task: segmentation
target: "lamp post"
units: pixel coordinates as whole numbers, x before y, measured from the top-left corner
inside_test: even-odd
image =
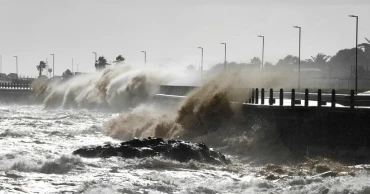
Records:
[[[0,55],[1,59],[0,64],[0,73],[2,73],[2,55]]]
[[[16,58],[16,73],[18,77],[18,57],[16,56],[12,56]]]
[[[227,48],[226,43],[221,43],[219,44],[223,44],[225,49],[224,62],[224,70],[226,70],[226,62],[227,58],[226,60]]]
[[[353,15],[349,15],[349,17],[353,17],[356,18],[356,59],[355,74],[355,92],[357,96],[358,88],[358,69],[357,71],[358,67],[357,69],[358,65],[358,16]]]
[[[299,67],[298,74],[299,72],[298,77],[298,89],[300,89],[300,65],[301,59],[300,61],[301,57],[301,27],[297,26],[293,26],[294,28],[298,28],[299,30],[299,61],[298,61],[299,63]]]
[[[142,51],[140,52],[144,53],[144,66],[146,66],[147,60],[147,56],[146,51]]]
[[[52,69],[53,74],[53,78],[54,80],[55,72],[55,62],[54,58],[55,60],[55,55],[53,54],[49,54],[53,56],[53,71]]]
[[[95,52],[91,52],[95,54],[95,64],[97,61],[97,53]]]
[[[262,41],[263,39],[262,44],[262,59],[261,70],[264,66],[264,36],[259,35],[258,37],[262,37]]]
[[[72,73],[75,71],[73,70],[74,68],[73,58],[72,59]]]
[[[201,49],[201,66],[200,70],[201,76],[201,80],[202,82],[202,78],[203,64],[203,47],[199,47],[197,48]]]

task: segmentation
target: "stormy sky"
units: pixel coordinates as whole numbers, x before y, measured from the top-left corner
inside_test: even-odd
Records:
[[[188,64],[198,64],[200,60],[200,51],[197,47],[204,46],[204,68],[223,61],[223,46],[219,42],[226,42],[228,49],[227,61],[247,62],[254,56],[260,57],[262,40],[256,35],[264,35],[266,39],[265,52],[265,61],[274,63],[288,54],[298,55],[298,29],[293,28],[294,24],[302,27],[302,60],[321,52],[333,56],[339,49],[355,47],[355,19],[347,16],[351,14],[359,15],[359,43],[365,42],[365,37],[370,38],[370,1],[366,0],[279,0],[252,1],[246,0],[126,0],[0,0],[0,53],[3,57],[3,73],[15,72],[15,55],[19,57],[19,75],[37,75],[36,65],[47,58],[50,65],[52,60],[51,53],[55,54],[56,75],[59,75],[68,68],[71,69],[71,62],[73,57],[75,66],[79,63],[79,70],[83,72],[94,72],[94,52],[105,56],[109,61],[113,61],[117,55],[121,54],[127,59],[126,63],[143,66],[143,54],[141,50],[147,51],[149,65],[159,65],[176,66],[180,69],[184,69]]]

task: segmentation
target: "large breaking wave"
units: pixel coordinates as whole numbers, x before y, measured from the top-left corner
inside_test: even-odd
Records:
[[[50,83],[45,87],[37,86],[44,89],[43,95],[45,107],[50,108],[56,107],[71,108],[92,108],[107,109],[122,112],[119,116],[108,121],[104,125],[105,134],[118,139],[125,140],[135,137],[143,137],[152,136],[166,138],[180,138],[195,141],[201,141],[223,150],[238,153],[254,150],[258,152],[265,147],[269,147],[273,144],[277,149],[271,151],[278,154],[284,159],[287,151],[279,145],[274,132],[274,128],[259,118],[246,118],[242,111],[242,105],[250,96],[248,87],[271,87],[284,85],[285,80],[281,79],[281,76],[267,73],[261,74],[243,69],[235,70],[230,70],[226,73],[222,73],[211,76],[204,80],[202,85],[190,93],[173,108],[164,108],[164,104],[159,104],[151,100],[158,91],[158,84],[172,84],[193,85],[199,82],[199,77],[196,72],[180,72],[169,69],[142,69],[123,65],[106,69],[102,72],[79,76],[61,83]],[[253,120],[254,125],[245,125],[245,119]],[[262,138],[267,144],[259,144]]]
[[[137,106],[151,99],[158,89],[158,85],[162,84],[171,83],[194,84],[193,77],[196,76],[185,72],[177,71],[170,69],[159,69],[153,68],[149,69],[139,68],[128,65],[117,65],[112,67],[107,68],[103,71],[94,73],[75,76],[67,80],[50,82],[38,80],[32,84],[36,97],[42,100],[46,108],[55,108],[59,107],[68,108],[108,109],[115,111],[120,111]]]

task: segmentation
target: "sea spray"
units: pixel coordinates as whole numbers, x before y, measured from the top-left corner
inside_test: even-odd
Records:
[[[43,99],[46,108],[58,108],[56,107],[72,108],[105,109],[115,111],[121,111],[126,109],[135,107],[150,100],[154,95],[158,89],[158,85],[169,83],[182,83],[195,84],[194,73],[184,72],[169,68],[163,69],[154,68],[146,69],[125,65],[116,65],[99,72],[74,76],[68,79],[49,81],[44,81],[36,80],[33,84],[34,95],[39,99]]]
[[[204,82],[204,84],[189,94],[186,99],[179,104],[177,110],[167,110],[151,101],[157,90],[159,84],[179,82],[183,75],[179,72],[150,69],[146,70],[127,66],[109,67],[101,72],[78,76],[58,84],[52,84],[46,89],[47,97],[44,103],[46,107],[81,108],[103,108],[124,112],[116,118],[112,119],[104,124],[104,133],[118,139],[125,140],[135,137],[143,137],[152,136],[166,138],[175,138],[179,137],[185,139],[205,142],[209,145],[235,153],[242,154],[249,150],[257,150],[268,147],[271,143],[262,146],[256,141],[264,138],[266,134],[275,134],[266,129],[267,125],[262,122],[255,122],[256,118],[247,118],[242,112],[242,103],[248,100],[250,95],[248,88],[253,86],[268,87],[273,87],[282,80],[279,76],[273,76],[269,73],[257,76],[254,71],[230,70],[226,73],[222,73]],[[271,142],[277,143],[273,137]],[[244,123],[249,119],[248,126]]]
[[[278,134],[275,129],[274,124],[264,118],[259,118],[251,114],[245,115],[242,110],[242,104],[247,101],[251,94],[248,88],[250,79],[254,79],[253,72],[235,71],[230,71],[227,73],[219,74],[188,94],[186,98],[179,104],[177,110],[170,110],[167,112],[160,111],[160,108],[156,108],[145,106],[133,109],[131,113],[123,113],[118,117],[111,120],[106,123],[105,128],[106,134],[115,138],[126,140],[133,137],[145,137],[149,135],[165,138],[180,138],[198,142],[203,142],[227,153],[256,156],[259,162],[265,163],[270,161],[282,161],[289,158],[289,150],[280,143]],[[269,87],[274,87],[275,82],[278,78],[271,77],[271,79],[265,79],[264,84]],[[261,157],[262,152],[266,157]]]
[[[106,122],[104,126],[106,134],[112,137],[122,140],[126,140],[130,139],[134,137],[145,137],[150,136],[166,138],[170,138],[176,131],[180,131],[181,126],[174,122],[175,118],[174,116],[171,116],[170,112],[158,111],[156,106],[141,105],[135,108],[128,112],[121,113],[118,117],[112,119]]]

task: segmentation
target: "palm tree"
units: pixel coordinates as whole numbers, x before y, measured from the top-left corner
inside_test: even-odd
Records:
[[[307,59],[306,61],[310,64],[320,69],[325,69],[326,67],[327,69],[328,61],[331,57],[332,56],[328,56],[322,53],[318,53],[315,57],[313,56],[311,56],[311,59]]]
[[[109,65],[107,62],[107,61],[104,56],[100,56],[98,59],[98,60],[95,64],[95,66],[98,71],[103,69],[107,66],[105,65]]]
[[[39,77],[41,77],[43,69],[47,68],[46,67],[46,63],[44,61],[40,61],[40,64],[36,66],[38,71],[39,71]]]
[[[322,53],[319,53],[315,56],[317,57],[311,56],[311,59],[305,60],[308,62],[319,64],[327,63],[328,61],[331,57],[326,55]]]
[[[121,62],[125,60],[125,58],[124,58],[120,55],[116,57],[116,61],[114,62]]]

